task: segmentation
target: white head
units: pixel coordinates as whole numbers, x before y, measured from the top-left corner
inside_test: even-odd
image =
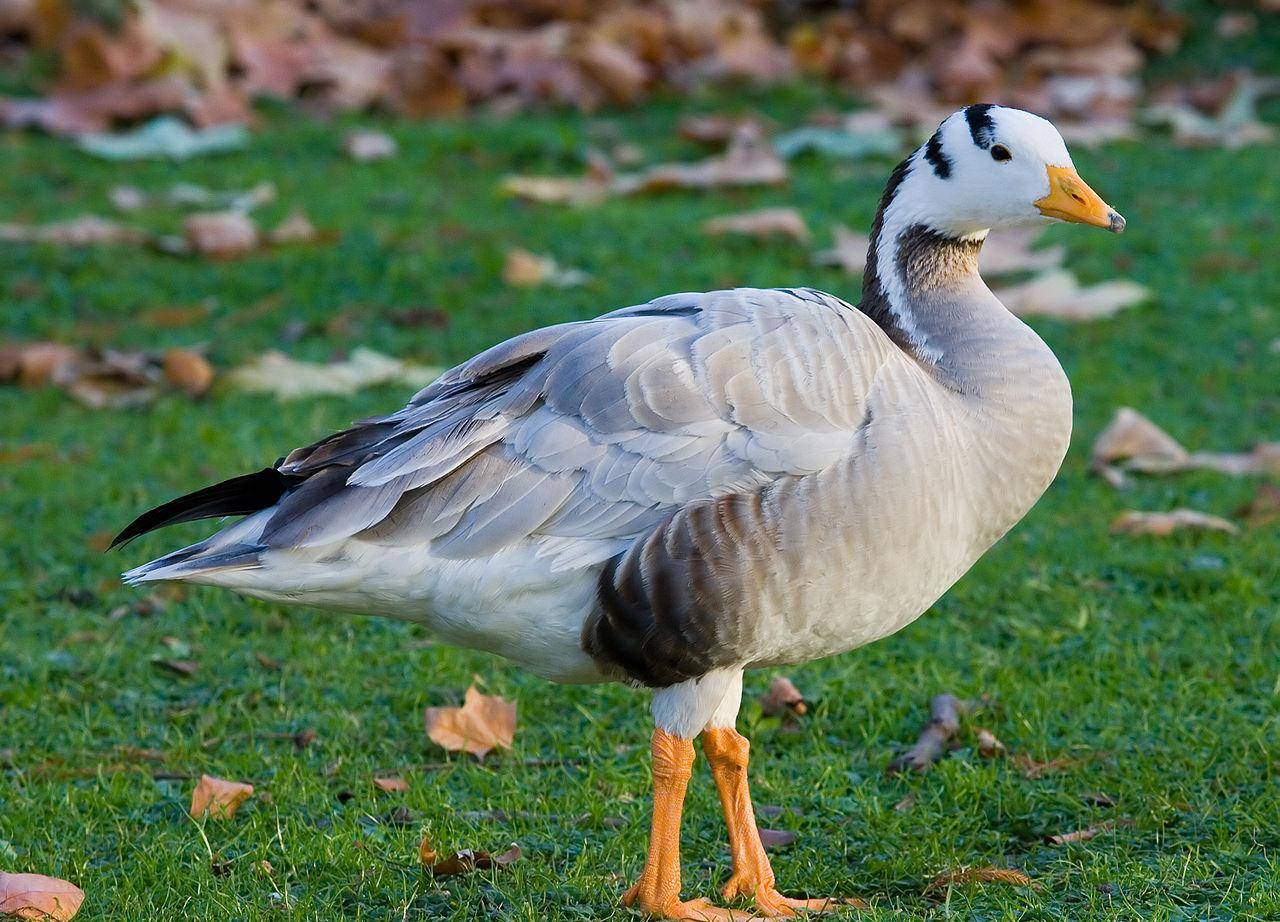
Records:
[[[1084,223],[1120,232],[1126,222],[1079,178],[1060,133],[1048,120],[1018,109],[982,104],[965,107],[944,120],[929,141],[910,158],[911,168],[896,197],[896,205],[918,222],[950,236],[968,237],[992,228],[1044,223],[1047,218]]]

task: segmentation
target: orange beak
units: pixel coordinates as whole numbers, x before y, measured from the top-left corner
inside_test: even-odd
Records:
[[[1087,224],[1119,233],[1123,231],[1126,223],[1123,217],[1114,210],[1083,181],[1072,167],[1048,166],[1049,194],[1034,203],[1042,215],[1069,222]]]

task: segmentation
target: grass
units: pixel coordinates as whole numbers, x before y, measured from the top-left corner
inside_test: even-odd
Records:
[[[1280,919],[1276,704],[1280,535],[1274,527],[1158,540],[1109,537],[1108,521],[1123,508],[1195,507],[1226,515],[1250,498],[1257,483],[1203,473],[1140,481],[1123,494],[1087,474],[1087,446],[1118,405],[1137,406],[1190,446],[1229,449],[1280,435],[1274,247],[1280,204],[1277,147],[1191,152],[1154,140],[1077,153],[1080,172],[1130,219],[1125,237],[1053,227],[1083,281],[1129,276],[1156,289],[1153,303],[1087,326],[1036,322],[1075,383],[1076,437],[1061,476],[1028,518],[921,620],[878,645],[788,671],[815,704],[797,733],[785,733],[752,702],[770,676],[751,675],[741,725],[753,737],[755,801],[789,808],[769,823],[798,835],[774,860],[784,890],[871,898],[867,919]],[[119,570],[204,533],[187,525],[104,557],[94,544],[147,506],[216,478],[255,468],[351,419],[401,405],[403,387],[281,405],[222,389],[201,403],[171,396],[134,411],[90,412],[54,390],[1,389],[0,403],[0,868],[66,876],[87,890],[83,918],[315,919],[627,919],[616,898],[642,864],[647,820],[647,696],[621,687],[554,688],[488,656],[433,645],[417,625],[269,606],[210,590],[165,595],[150,614],[114,579]],[[527,327],[587,316],[672,291],[736,285],[810,284],[855,298],[858,281],[812,265],[799,244],[706,240],[698,229],[705,217],[768,204],[795,204],[823,238],[835,221],[866,227],[890,165],[801,160],[788,189],[669,195],[573,211],[519,204],[496,191],[504,173],[578,171],[583,147],[617,138],[640,142],[651,159],[698,154],[673,136],[681,112],[762,106],[786,125],[834,99],[803,88],[767,96],[664,102],[634,113],[383,125],[401,144],[398,159],[357,166],[338,150],[347,121],[325,124],[276,113],[248,152],[186,164],[113,167],[38,136],[1,135],[0,211],[13,221],[109,212],[107,190],[120,180],[158,190],[179,179],[229,189],[271,179],[281,191],[264,224],[301,204],[335,239],[218,265],[128,249],[0,248],[0,336],[146,346],[207,344],[219,368],[273,347],[316,360],[359,343],[431,364],[452,363]],[[981,718],[1015,753],[1077,760],[1040,780],[1027,780],[1011,760],[980,760],[969,736],[927,776],[887,778],[883,769],[897,747],[914,739],[934,693],[998,700]],[[515,749],[482,762],[444,755],[424,738],[422,708],[458,702],[473,676],[521,706]],[[707,896],[727,877],[728,857],[712,784],[700,766],[685,819],[686,894]],[[525,858],[507,871],[434,881],[414,866],[423,830],[443,849],[524,846]],[[591,284],[568,291],[507,289],[499,279],[503,253],[517,244],[591,271]],[[154,779],[164,772],[252,780],[259,791],[231,822],[194,822],[184,814],[192,781]],[[1023,868],[1041,887],[969,886],[923,895],[939,871],[979,865]],[[1084,844],[1048,846],[1045,836],[1119,817],[1133,822]],[[201,669],[187,678],[156,668],[169,636],[189,646]],[[447,314],[445,329],[396,326],[396,313],[424,306]],[[405,774],[407,794],[383,795],[370,783],[376,773]],[[177,306],[188,321],[175,328],[138,320]],[[176,216],[155,211],[137,219],[155,228],[175,227]],[[268,734],[317,733],[304,750]],[[1106,792],[1115,807],[1091,805],[1089,792]]]

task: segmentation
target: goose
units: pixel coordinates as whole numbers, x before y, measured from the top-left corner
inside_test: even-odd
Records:
[[[625,682],[652,690],[652,818],[646,863],[622,901],[654,918],[704,920],[782,917],[839,906],[837,899],[791,899],[780,894],[756,828],[748,784],[749,742],[735,730],[745,670],[805,662],[850,650],[895,633],[921,615],[1034,505],[1056,475],[1068,445],[1073,415],[1069,382],[1050,348],[987,289],[976,268],[989,229],[1065,220],[1121,232],[1126,222],[1079,177],[1062,138],[1049,121],[1022,110],[981,103],[960,109],[893,170],[875,216],[859,305],[810,288],[740,289],[674,294],[584,320],[535,329],[494,346],[443,374],[395,413],[366,420],[292,452],[268,468],[207,487],[145,512],[119,534],[116,545],[173,522],[243,515],[210,537],[126,572],[127,584],[173,580],[224,587],[255,598],[419,621],[445,642],[498,654],[556,683]],[[733,868],[721,896],[753,900],[753,914],[681,895],[680,823],[699,736],[726,818]]]

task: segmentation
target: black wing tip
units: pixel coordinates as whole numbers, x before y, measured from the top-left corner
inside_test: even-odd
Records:
[[[142,513],[113,538],[106,551],[122,546],[142,535],[169,525],[229,515],[245,515],[274,505],[284,493],[302,481],[303,477],[281,473],[276,467],[268,467],[256,472],[229,479],[176,498]]]

